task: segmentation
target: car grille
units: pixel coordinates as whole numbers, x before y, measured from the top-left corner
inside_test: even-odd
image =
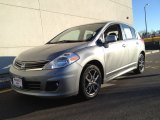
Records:
[[[18,61],[16,60],[14,64],[14,66],[18,69],[27,70],[28,69],[32,69],[43,68],[45,64],[49,62],[50,61],[44,61],[32,62],[28,62]]]
[[[40,90],[41,88],[41,83],[38,81],[23,81],[23,89],[32,90]]]

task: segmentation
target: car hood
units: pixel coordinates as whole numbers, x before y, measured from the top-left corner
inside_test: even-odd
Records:
[[[17,57],[17,60],[24,61],[36,61],[51,60],[55,59],[57,57],[65,52],[76,52],[76,51],[85,47],[88,45],[87,42],[77,42],[75,43],[67,43],[51,44],[47,44],[33,48],[23,52]]]

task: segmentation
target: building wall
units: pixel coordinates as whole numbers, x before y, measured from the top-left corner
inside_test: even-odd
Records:
[[[8,58],[17,56],[18,54],[27,49],[44,44],[52,38],[57,34],[67,28],[78,25],[83,24],[102,21],[113,20],[123,21],[132,24],[133,19],[132,14],[132,0],[0,0],[0,70],[7,65],[1,65],[2,61],[4,62],[3,58]],[[129,17],[129,19],[125,18]]]

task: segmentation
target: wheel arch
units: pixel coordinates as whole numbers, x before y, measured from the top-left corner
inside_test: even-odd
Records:
[[[102,85],[104,81],[104,68],[101,62],[97,60],[92,60],[88,62],[84,65],[84,66],[81,73],[80,78],[81,80],[82,75],[88,64],[94,65],[98,67],[102,75]]]
[[[144,55],[144,59],[146,57],[145,53],[146,52],[142,51],[139,53]]]

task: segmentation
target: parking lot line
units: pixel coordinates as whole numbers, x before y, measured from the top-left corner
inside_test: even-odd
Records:
[[[0,94],[3,93],[9,92],[13,90],[11,89],[5,89],[7,90],[2,90],[1,89]]]
[[[152,53],[158,53],[160,51],[158,50],[154,50],[156,51],[152,51]]]
[[[146,55],[148,55],[152,53],[153,52],[146,52]]]

